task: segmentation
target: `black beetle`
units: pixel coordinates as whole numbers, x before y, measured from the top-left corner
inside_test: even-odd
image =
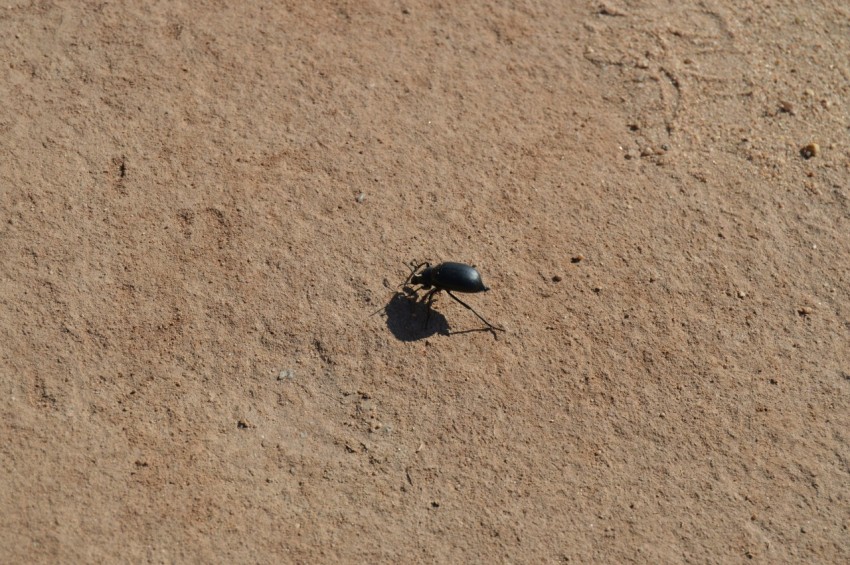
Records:
[[[490,289],[484,285],[480,273],[472,266],[455,262],[446,262],[431,266],[429,262],[424,262],[413,268],[410,275],[403,284],[421,285],[419,289],[412,290],[415,294],[420,290],[430,290],[423,298],[427,305],[428,311],[425,323],[426,327],[430,318],[432,302],[435,294],[444,291],[452,298],[474,314],[492,330],[505,331],[504,329],[493,325],[479,314],[470,306],[451,293],[451,291],[467,293],[474,293],[487,291]]]

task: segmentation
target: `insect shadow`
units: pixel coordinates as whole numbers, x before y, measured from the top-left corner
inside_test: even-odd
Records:
[[[417,296],[398,291],[394,293],[391,299],[381,311],[385,314],[387,327],[398,340],[407,342],[420,340],[436,334],[450,335],[448,323],[445,317],[439,313],[432,310],[429,323],[425,326],[425,321],[428,315],[428,307],[424,302],[417,300]]]
[[[428,311],[430,307],[425,301],[419,300],[417,295],[406,288],[407,292],[395,292],[389,302],[379,311],[385,314],[387,327],[398,340],[407,342],[420,340],[436,334],[448,336],[448,335],[461,334],[480,331],[490,331],[489,328],[479,328],[467,330],[451,331],[447,319],[439,312],[431,309],[430,316]]]

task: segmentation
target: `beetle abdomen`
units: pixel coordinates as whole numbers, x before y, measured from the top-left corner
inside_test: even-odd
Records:
[[[434,267],[434,272],[431,278],[433,284],[438,287],[447,290],[459,292],[472,293],[486,291],[490,289],[484,285],[479,272],[475,268],[465,264],[452,262],[447,262]]]

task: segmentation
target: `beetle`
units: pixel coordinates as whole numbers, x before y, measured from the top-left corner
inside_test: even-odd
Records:
[[[421,286],[417,289],[412,289],[413,294],[417,294],[419,290],[429,290],[423,298],[427,305],[428,311],[425,323],[427,327],[431,312],[431,306],[435,295],[441,291],[445,291],[449,296],[474,314],[492,330],[505,331],[504,329],[493,325],[479,314],[470,306],[456,296],[451,292],[473,293],[484,292],[490,290],[483,282],[480,273],[473,267],[466,264],[454,262],[444,262],[433,266],[426,261],[412,268],[411,273],[403,284],[406,289],[408,284]]]

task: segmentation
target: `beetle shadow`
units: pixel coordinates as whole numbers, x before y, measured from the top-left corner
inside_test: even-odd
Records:
[[[426,327],[425,322],[428,315],[428,306],[414,295],[407,294],[403,292],[396,292],[382,310],[386,316],[387,327],[398,340],[407,342],[420,340],[436,334],[445,335],[450,335],[448,323],[443,315],[432,309],[429,321]]]

